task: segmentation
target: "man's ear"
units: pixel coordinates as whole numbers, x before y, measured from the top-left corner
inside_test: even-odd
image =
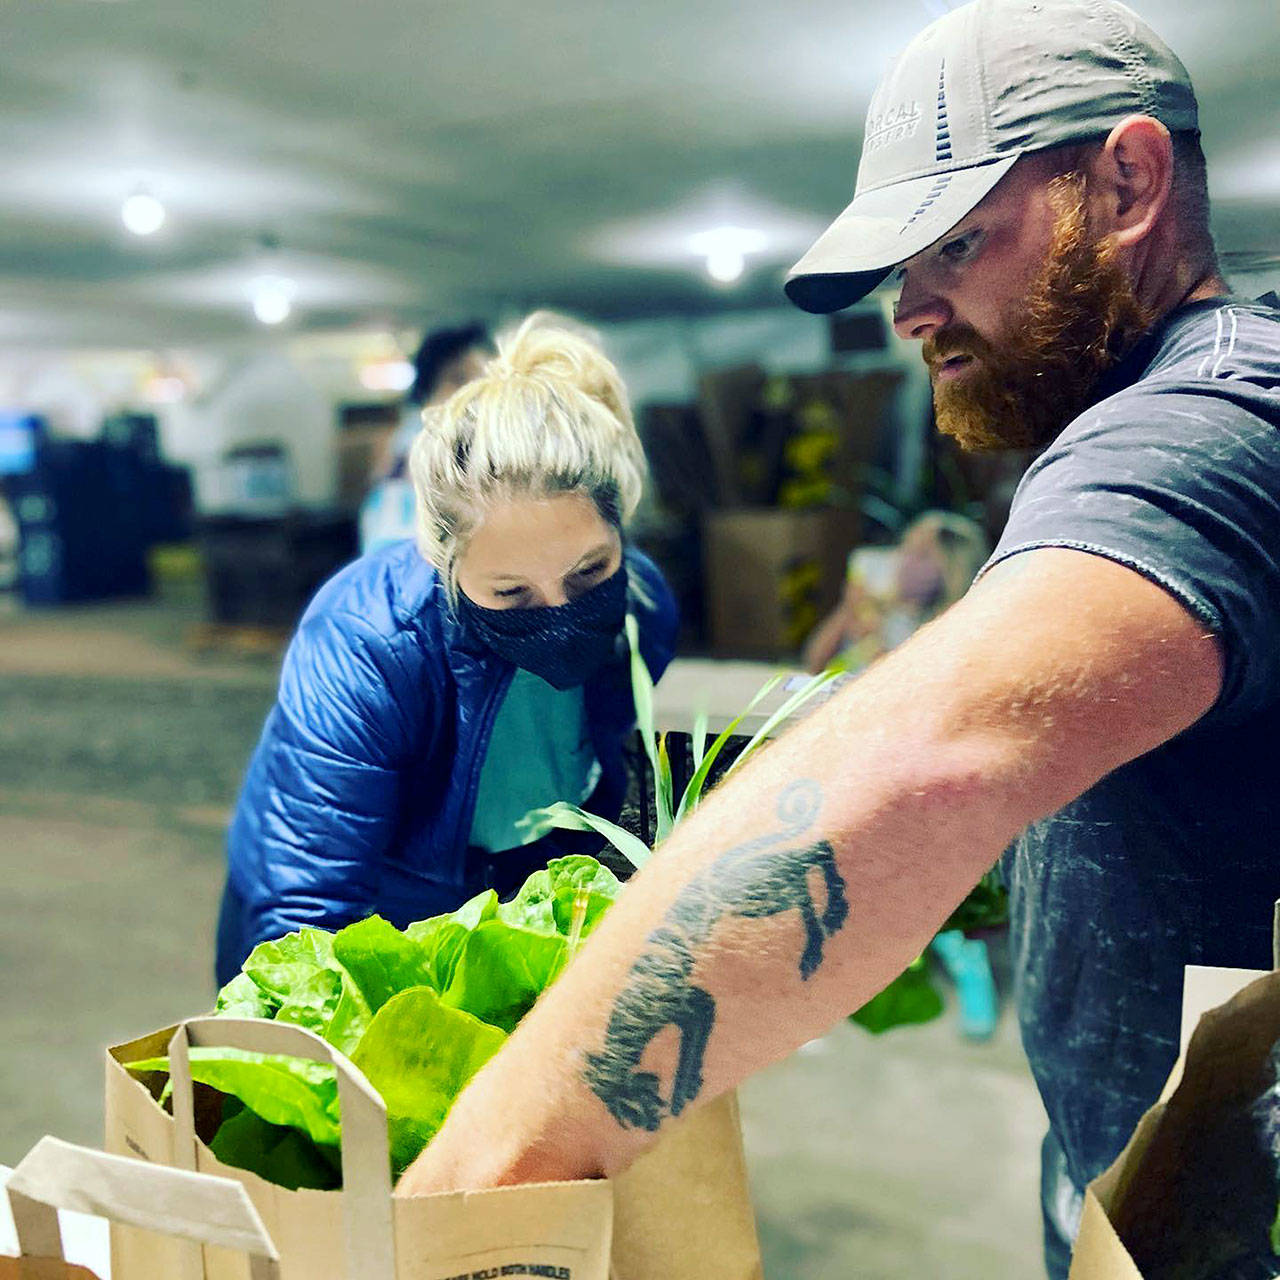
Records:
[[[1171,134],[1164,125],[1149,115],[1131,115],[1115,126],[1091,166],[1090,181],[1101,202],[1102,228],[1122,248],[1134,247],[1148,237],[1168,207],[1173,185],[1174,166]]]

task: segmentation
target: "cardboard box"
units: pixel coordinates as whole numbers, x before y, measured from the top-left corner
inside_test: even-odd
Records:
[[[756,364],[704,373],[699,384],[699,413],[715,476],[719,506],[779,505],[789,507],[848,505],[863,488],[867,469],[881,461],[891,469],[892,448],[885,435],[892,405],[903,377],[901,369],[887,368],[858,373],[832,369],[810,374],[767,374]]]
[[[785,657],[795,653],[819,621],[837,603],[843,586],[847,554],[860,540],[861,518],[858,512],[830,510],[788,511],[773,509],[739,509],[708,513],[704,523],[704,552],[709,640],[713,651],[724,656]]]
[[[747,499],[743,491],[740,469],[740,457],[744,444],[753,435],[766,375],[762,366],[752,364],[707,372],[699,379],[698,407],[715,477],[715,490],[719,504],[723,506],[739,505]]]
[[[789,375],[769,378],[762,394],[767,415],[781,417],[788,423],[782,448],[776,498],[777,504],[786,507],[851,504],[864,489],[869,469],[893,470],[893,447],[887,435],[891,406],[905,375],[898,369],[881,369],[858,374],[838,369],[810,375]]]
[[[720,499],[716,472],[698,411],[693,405],[649,403],[639,411],[638,427],[649,465],[651,492],[664,512],[677,517],[684,517],[714,507]]]

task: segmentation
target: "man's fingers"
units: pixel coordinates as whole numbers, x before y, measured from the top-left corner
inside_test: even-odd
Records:
[[[844,645],[848,628],[848,621],[844,608],[838,608],[824,620],[812,634],[806,643],[802,659],[808,672],[815,674],[820,673],[838,653]]]

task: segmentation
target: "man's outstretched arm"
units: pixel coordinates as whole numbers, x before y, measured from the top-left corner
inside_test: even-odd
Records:
[[[778,741],[709,798],[633,881],[576,960],[457,1102],[445,1127],[399,1185],[403,1194],[615,1173],[644,1151],[673,1119],[818,1035],[885,986],[917,955],[974,883],[1026,823],[1053,812],[1110,771],[1189,727],[1214,703],[1222,681],[1218,641],[1173,597],[1127,568],[1075,550],[1036,550],[1006,560],[954,607]]]

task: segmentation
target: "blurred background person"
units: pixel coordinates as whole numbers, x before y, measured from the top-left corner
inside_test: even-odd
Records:
[[[479,375],[487,358],[492,354],[492,340],[485,325],[475,322],[469,324],[432,330],[425,335],[413,359],[414,379],[404,401],[400,424],[388,444],[386,457],[359,511],[360,551],[367,552],[397,540],[414,536],[415,523],[413,487],[408,475],[408,453],[422,425],[423,411],[446,402],[454,392]]]
[[[452,910],[485,887],[508,894],[549,857],[579,845],[572,832],[529,843],[517,823],[529,810],[565,799],[616,819],[626,790],[622,743],[635,721],[622,623],[628,610],[638,618],[641,651],[655,680],[673,656],[676,620],[670,593],[653,563],[625,543],[624,529],[641,496],[646,463],[618,371],[590,340],[537,313],[502,341],[483,373],[427,412],[410,460],[417,501],[417,543],[400,540],[362,557],[322,588],[305,615],[285,659],[279,694],[250,765],[229,834],[229,868],[217,938],[217,981],[227,983],[255,944],[309,925],[334,929],[376,912],[398,926]]]
[[[990,553],[990,544],[980,524],[955,512],[929,511],[911,522],[895,546],[857,548],[850,554],[845,584],[840,602],[811,635],[804,649],[805,668],[816,673],[841,656],[860,667],[905,640],[912,632],[962,597]]]

